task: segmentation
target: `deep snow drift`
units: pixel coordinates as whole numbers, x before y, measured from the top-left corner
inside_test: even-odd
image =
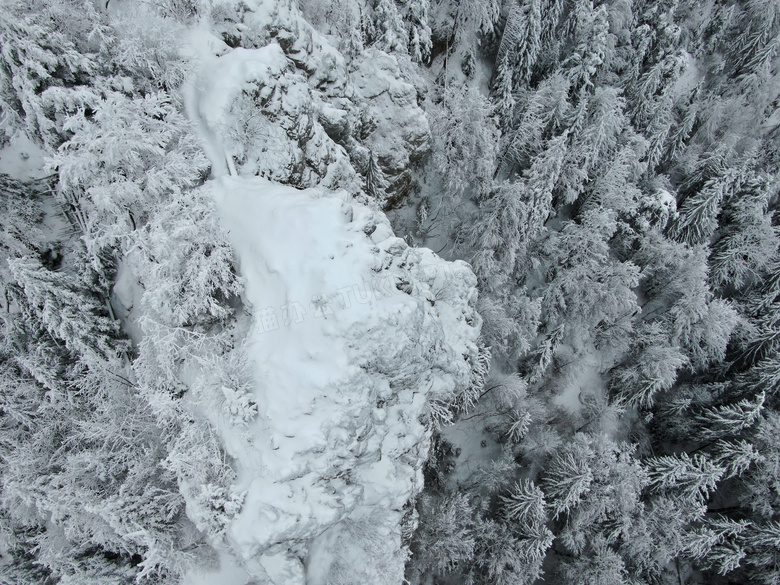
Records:
[[[422,487],[421,468],[426,458],[431,429],[429,399],[444,399],[465,388],[476,359],[480,320],[475,310],[476,280],[465,262],[446,263],[428,249],[413,249],[394,236],[384,215],[352,201],[345,192],[331,193],[321,189],[301,191],[259,178],[224,177],[214,181],[218,209],[236,251],[246,285],[245,304],[253,314],[244,347],[252,363],[256,387],[244,402],[256,404],[256,416],[229,424],[221,412],[206,413],[238,468],[237,492],[246,492],[242,508],[227,528],[224,544],[254,577],[280,585],[342,582],[396,585],[402,581],[405,553],[402,543],[402,524],[413,524],[410,500]],[[197,503],[191,502],[188,511],[197,517]]]

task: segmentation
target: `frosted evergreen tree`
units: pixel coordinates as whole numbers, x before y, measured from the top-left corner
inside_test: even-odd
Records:
[[[718,226],[718,216],[721,210],[722,202],[730,196],[738,186],[740,182],[740,177],[732,172],[724,176],[710,179],[701,191],[685,199],[680,209],[680,216],[673,229],[675,236],[691,245],[706,243],[710,241]]]
[[[507,181],[499,184],[491,190],[490,197],[481,206],[479,215],[469,232],[468,242],[474,251],[472,263],[478,276],[483,280],[487,288],[500,288],[501,284],[513,273],[527,248],[531,226],[529,205],[523,200],[525,196],[524,182],[511,183]]]
[[[508,496],[502,496],[500,499],[504,508],[504,513],[508,519],[519,522],[523,526],[532,527],[547,520],[546,505],[543,492],[529,480],[525,480],[520,483],[515,483]]]
[[[496,59],[496,63],[502,63],[506,59],[515,79],[519,86],[525,86],[530,80],[534,65],[541,48],[542,20],[542,0],[518,0],[513,2],[502,35]]]
[[[488,188],[494,175],[500,133],[490,102],[475,89],[471,88],[464,91],[452,90],[444,95],[444,105],[436,111],[432,124],[435,145],[433,160],[440,174],[449,197],[455,197],[467,192],[471,194],[481,194]]]
[[[586,555],[580,556],[573,560],[564,561],[561,571],[566,581],[575,585],[584,585],[595,583],[602,585],[621,585],[626,582],[628,575],[625,564],[619,554],[608,547],[602,539],[598,538],[591,544],[591,551]]]
[[[585,213],[580,223],[566,220],[558,231],[551,232],[544,243],[544,258],[552,264],[546,275],[546,282],[541,290],[543,315],[549,322],[566,323],[569,334],[581,340],[596,337],[596,325],[604,332],[631,318],[638,310],[633,289],[639,282],[639,268],[631,262],[620,262],[611,258],[607,241],[614,233],[615,226],[609,212],[598,207]]]
[[[652,406],[658,393],[669,389],[675,384],[679,370],[688,364],[688,359],[679,347],[670,343],[662,325],[654,322],[639,329],[626,360],[611,371],[610,387],[630,403],[645,408]]]
[[[0,174],[0,205],[2,205],[2,214],[0,218],[0,225],[3,229],[0,233],[0,248],[10,257],[28,255],[38,250],[42,236],[40,225],[43,215],[40,192],[45,183],[31,184],[26,184],[14,179],[8,175]]]
[[[728,438],[741,435],[745,430],[753,425],[759,420],[766,399],[766,395],[762,392],[752,400],[744,399],[736,403],[708,409],[697,417],[700,428],[698,434],[705,440]]]
[[[93,105],[95,112],[90,120],[79,114],[70,117],[67,124],[72,136],[60,149],[54,160],[59,174],[61,196],[83,234],[89,251],[96,256],[103,246],[127,247],[129,234],[146,222],[156,205],[177,191],[197,185],[207,165],[183,116],[164,93],[156,93],[133,99],[113,91]]]
[[[513,128],[505,133],[501,155],[502,168],[508,169],[510,175],[517,170],[521,171],[529,167],[534,156],[538,155],[545,141],[564,129],[572,106],[568,100],[570,85],[565,77],[558,75],[542,82],[536,91],[519,99],[516,110],[521,113]]]
[[[573,130],[571,144],[557,187],[559,194],[557,198],[561,203],[567,205],[576,201],[585,189],[588,181],[598,177],[604,161],[610,159],[615,153],[620,135],[625,131],[627,121],[623,111],[625,103],[615,88],[598,88],[586,103],[581,103],[584,109],[580,127]]]
[[[713,245],[710,260],[712,282],[716,288],[731,287],[739,288],[756,278],[777,252],[780,242],[776,227],[772,224],[771,213],[768,208],[769,199],[774,191],[773,178],[759,176],[745,182],[740,190],[723,210],[723,220],[724,228],[719,234],[719,238]]]
[[[745,440],[733,441],[719,440],[715,447],[715,452],[717,456],[716,462],[726,470],[725,479],[741,476],[753,463],[759,460],[762,456],[755,448],[753,444]]]
[[[724,473],[724,469],[714,463],[707,457],[699,453],[691,457],[686,453],[675,456],[664,456],[652,458],[647,461],[650,484],[654,489],[669,491],[678,491],[685,499],[706,499],[713,492]]]
[[[491,33],[499,17],[500,9],[500,3],[496,0],[488,0],[484,1],[472,0],[455,1],[451,0],[440,0],[440,6],[444,9],[443,14],[447,14],[447,19],[436,24],[437,28],[441,31],[440,36],[450,36],[455,47],[477,42],[477,35]]]
[[[409,53],[413,60],[418,63],[427,63],[430,59],[432,48],[432,33],[430,23],[430,0],[416,0],[407,4],[407,8],[404,18],[409,24]]]
[[[62,139],[62,129],[50,113],[52,104],[47,97],[57,94],[57,90],[87,81],[96,67],[93,55],[81,50],[88,48],[76,45],[89,38],[91,25],[96,33],[105,32],[94,4],[87,1],[77,2],[78,8],[56,1],[19,2],[14,0],[4,0],[0,20],[0,103],[8,124],[4,130],[23,128],[33,138],[52,148],[56,147]]]
[[[112,337],[117,337],[117,326],[106,314],[106,307],[79,286],[75,280],[63,274],[48,270],[35,260],[27,258],[12,260],[10,264],[11,272],[24,296],[21,300],[23,308],[30,318],[37,320],[50,334],[63,341],[70,350],[88,359],[101,359],[106,360],[116,355],[117,347],[121,348],[122,342],[111,342]]]
[[[495,83],[495,107],[501,122],[501,127],[503,131],[512,126],[514,113],[516,102],[513,91],[514,85],[512,72],[509,61],[509,56],[505,55],[498,65],[496,70],[498,71]]]
[[[577,94],[582,94],[590,92],[594,89],[594,80],[600,69],[611,57],[609,53],[609,26],[606,5],[594,8],[591,1],[587,0],[578,4],[571,17],[575,24],[575,31],[576,47],[563,63],[561,67],[572,83],[574,89]]]
[[[556,457],[551,463],[546,473],[543,484],[544,491],[550,501],[555,518],[575,507],[589,490],[593,481],[593,474],[588,465],[587,446],[579,449],[571,449]]]
[[[226,235],[220,228],[211,195],[206,187],[178,195],[159,209],[144,230],[133,238],[139,254],[140,283],[144,288],[142,304],[156,320],[176,327],[200,325],[211,322],[224,322],[232,312],[227,305],[228,300],[238,295],[242,289],[242,282],[237,275],[234,257]]]
[[[761,72],[766,68],[771,67],[772,60],[777,55],[780,31],[780,6],[773,0],[755,0],[745,4],[738,21],[738,34],[731,40],[730,53],[733,57],[734,75],[743,77]]]
[[[416,532],[412,549],[414,553],[412,567],[421,572],[431,571],[437,575],[444,576],[472,558],[475,546],[475,508],[465,494],[454,494],[435,504],[428,498],[421,500],[422,520],[421,529]]]
[[[550,140],[546,145],[544,150],[534,161],[530,168],[524,174],[527,196],[530,205],[531,213],[529,223],[531,237],[539,236],[552,211],[553,193],[556,185],[561,175],[568,145],[568,131]]]
[[[382,172],[378,165],[375,157],[373,151],[370,151],[365,180],[366,188],[366,192],[370,197],[376,201],[383,201],[385,198],[384,190],[386,187],[385,180]]]
[[[406,52],[407,48],[407,44],[408,34],[396,5],[395,0],[378,0],[374,8],[374,24],[376,39],[379,48],[389,52],[396,51]]]
[[[734,570],[739,566],[746,553],[738,543],[742,534],[750,523],[743,521],[734,521],[721,516],[707,519],[699,528],[690,532],[686,536],[686,553],[701,562],[703,566],[715,568],[721,574],[725,574]]]

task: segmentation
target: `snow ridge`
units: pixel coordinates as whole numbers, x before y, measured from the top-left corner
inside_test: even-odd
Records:
[[[226,541],[251,574],[277,584],[348,582],[401,583],[406,555],[400,529],[411,499],[422,489],[422,465],[426,459],[431,430],[427,398],[447,398],[466,386],[478,352],[476,344],[481,322],[475,310],[477,281],[465,262],[446,263],[429,250],[411,248],[394,236],[385,215],[352,201],[346,192],[332,193],[320,188],[301,191],[259,178],[224,177],[213,182],[217,206],[237,254],[246,285],[244,302],[253,314],[244,347],[251,358],[255,385],[250,399],[257,405],[257,416],[247,425],[231,425],[218,415],[210,418],[238,469],[237,491],[246,493],[242,508],[227,528]],[[190,501],[188,509],[197,517],[196,503]]]

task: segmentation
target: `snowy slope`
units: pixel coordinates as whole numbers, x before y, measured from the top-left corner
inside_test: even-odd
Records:
[[[426,458],[431,429],[427,398],[449,396],[466,386],[476,357],[480,320],[474,309],[476,280],[465,262],[447,263],[426,249],[413,249],[393,236],[385,215],[350,201],[349,195],[316,189],[300,191],[259,178],[222,177],[214,182],[218,209],[235,248],[246,283],[245,303],[252,313],[245,346],[252,362],[255,384],[251,400],[257,404],[257,416],[247,426],[227,424],[221,413],[207,414],[239,471],[236,491],[247,493],[240,511],[227,528],[225,543],[252,575],[277,584],[351,582],[398,584],[402,581],[405,555],[401,540],[401,526],[409,500],[422,488],[421,468]],[[189,502],[189,513],[197,518],[197,502]]]
[[[249,396],[226,387],[222,408],[210,408],[195,396],[195,414],[208,419],[237,468],[232,501],[243,505],[221,533],[210,535],[222,552],[223,570],[192,582],[223,582],[244,570],[259,582],[280,585],[342,583],[401,584],[406,554],[401,532],[414,526],[412,499],[420,491],[431,431],[430,398],[443,403],[468,387],[478,352],[476,342],[482,322],[476,312],[476,279],[465,262],[447,263],[427,249],[412,249],[394,235],[384,214],[354,201],[363,183],[351,164],[367,163],[369,149],[397,187],[408,182],[408,165],[427,151],[429,129],[424,115],[416,103],[416,89],[402,79],[394,58],[376,51],[349,76],[342,56],[291,9],[265,10],[260,2],[251,9],[252,26],[237,29],[246,48],[229,49],[205,23],[192,33],[190,52],[200,63],[199,73],[185,92],[186,107],[212,162],[212,187],[223,226],[229,232],[246,285],[243,303],[250,320],[245,339],[237,339],[236,347],[250,357],[253,385]],[[207,532],[209,511],[195,495],[187,495],[189,516]],[[206,370],[194,386],[215,386]],[[302,191],[288,185],[317,187]],[[240,567],[227,566],[233,556]]]

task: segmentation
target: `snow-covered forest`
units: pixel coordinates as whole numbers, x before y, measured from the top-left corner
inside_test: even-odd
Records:
[[[780,584],[780,0],[0,0],[0,582],[4,585],[675,585]]]

